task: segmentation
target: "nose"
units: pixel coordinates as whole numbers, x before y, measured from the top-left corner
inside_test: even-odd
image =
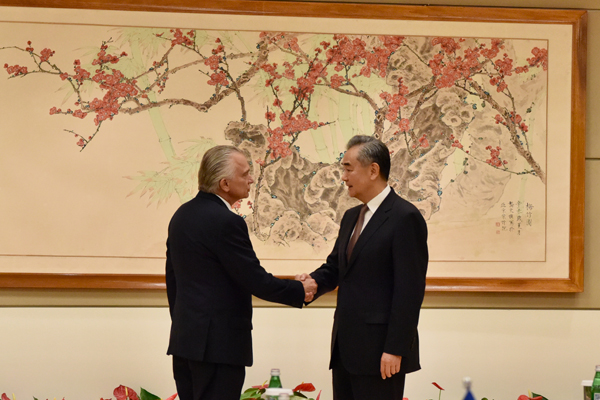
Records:
[[[250,174],[248,177],[248,183],[251,184],[255,181],[254,180]]]

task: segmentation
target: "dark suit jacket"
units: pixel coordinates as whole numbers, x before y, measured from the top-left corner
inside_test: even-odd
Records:
[[[346,248],[359,215],[360,206],[348,210],[342,218],[338,237],[333,250],[324,264],[310,275],[318,282],[318,296],[339,286],[337,296],[337,308],[335,312],[332,339],[332,351],[337,344],[342,363],[350,373],[364,375],[379,375],[381,357],[384,352],[402,356],[401,372],[407,373],[420,369],[417,325],[424,295],[428,258],[426,222],[417,208],[397,195],[392,189],[363,230],[353,250],[350,261],[346,259]]]
[[[251,295],[270,301],[302,308],[304,297],[304,290],[301,282],[278,279],[263,269],[253,250],[246,223],[243,218],[230,211],[215,194],[200,192],[194,199],[182,205],[170,220],[167,244],[166,280],[168,298],[172,322],[168,353],[192,360],[237,365],[253,365],[251,334],[252,303]]]

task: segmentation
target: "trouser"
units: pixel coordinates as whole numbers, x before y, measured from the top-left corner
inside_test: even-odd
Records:
[[[179,398],[181,400],[239,400],[245,377],[245,367],[225,364],[220,364],[190,360],[182,357],[173,356],[173,371]]]
[[[381,375],[358,375],[350,373],[342,362],[336,345],[332,357],[333,394],[333,400],[362,400],[366,399],[387,400],[403,400],[403,395],[405,383],[405,373],[399,373],[395,374],[390,378],[382,379]]]

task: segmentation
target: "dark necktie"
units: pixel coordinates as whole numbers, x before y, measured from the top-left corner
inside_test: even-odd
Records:
[[[365,204],[363,204],[353,233],[348,244],[347,251],[347,259],[349,260],[353,249],[361,233],[363,225],[366,212],[368,210],[368,206]]]

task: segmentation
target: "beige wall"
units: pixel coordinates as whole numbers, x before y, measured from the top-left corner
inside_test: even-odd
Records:
[[[445,390],[441,399],[458,400],[464,395],[461,383],[463,376],[472,377],[476,399],[514,400],[529,390],[543,394],[551,400],[581,400],[581,380],[593,378],[594,365],[600,362],[598,335],[600,331],[600,310],[515,310],[425,309],[421,316],[420,329],[422,370],[408,376],[405,396],[412,400],[438,399],[438,391],[430,384],[437,381]],[[2,361],[0,365],[0,392],[14,393],[17,400],[40,399],[90,400],[113,397],[112,390],[122,383],[136,390],[142,387],[164,398],[176,392],[170,369],[170,358],[165,355],[169,326],[169,316],[166,308],[2,308],[0,314]],[[331,378],[328,369],[329,342],[333,309],[323,308],[300,310],[285,308],[259,308],[254,311],[254,334],[255,365],[247,370],[246,387],[264,383],[272,367],[281,368],[283,385],[294,386],[303,381],[310,382],[323,391],[321,400],[332,400]]]

